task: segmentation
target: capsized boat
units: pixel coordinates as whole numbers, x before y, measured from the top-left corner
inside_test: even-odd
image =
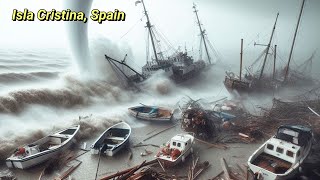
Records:
[[[10,157],[6,159],[6,164],[9,168],[13,168],[26,169],[46,161],[54,157],[58,154],[69,148],[72,143],[72,141],[79,130],[80,126],[81,125],[77,125],[60,131],[53,134],[45,137],[39,140],[32,143],[16,149],[14,153]]]
[[[118,152],[121,149],[126,146],[129,141],[129,138],[131,134],[131,128],[127,123],[123,122],[122,122],[112,126],[102,133],[98,139],[92,144],[91,149],[91,154],[95,154],[104,153],[108,156],[112,156]]]
[[[287,179],[293,177],[299,170],[299,168],[309,154],[312,146],[313,134],[310,128],[303,126],[285,125],[279,127],[276,135],[267,141],[257,150],[249,157],[248,162],[249,167],[258,179],[268,180],[283,179]]]
[[[160,150],[156,156],[155,157],[166,167],[174,166],[181,162],[181,161],[184,162],[186,157],[191,153],[193,153],[193,149],[192,147],[194,143],[194,136],[193,136],[189,134],[177,134],[168,141],[164,147],[160,148]]]
[[[129,108],[128,107],[129,114],[137,118],[138,119],[150,121],[168,121],[172,120],[173,115],[173,111],[169,109],[163,107],[153,106],[147,106],[143,105],[141,106],[137,106]]]

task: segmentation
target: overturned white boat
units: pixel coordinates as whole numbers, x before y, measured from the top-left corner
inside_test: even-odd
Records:
[[[108,156],[112,156],[118,152],[121,149],[129,142],[129,138],[131,134],[131,128],[127,123],[123,122],[122,122],[112,126],[102,133],[100,137],[91,145],[91,154],[95,154],[104,153]]]
[[[267,141],[257,150],[249,157],[248,164],[249,167],[255,175],[256,179],[270,180],[281,179],[287,179],[293,177],[299,170],[299,168],[309,154],[312,146],[313,136],[311,129],[303,126],[284,125],[279,127],[276,135]]]
[[[77,125],[60,131],[53,134],[45,137],[39,140],[32,143],[16,149],[13,155],[6,159],[6,165],[10,168],[14,168],[25,169],[36,165],[46,161],[51,158],[54,158],[57,154],[62,152],[68,148],[69,148],[72,143],[72,140],[75,136],[79,130],[80,126],[81,125]]]
[[[156,156],[156,157],[165,167],[169,167],[177,165],[180,161],[184,162],[186,157],[191,153],[193,152],[194,136],[193,136],[189,134],[178,134],[171,138],[171,140],[166,143],[166,146],[162,147]]]

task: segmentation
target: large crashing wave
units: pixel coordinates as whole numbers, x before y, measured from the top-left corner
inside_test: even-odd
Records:
[[[110,103],[117,103],[123,101],[127,101],[130,97],[130,93],[122,93],[121,88],[115,85],[105,81],[95,81],[83,82],[76,79],[69,77],[65,77],[65,87],[58,89],[36,89],[20,90],[8,93],[8,95],[0,96],[0,113],[18,113],[22,111],[27,105],[31,104],[48,105],[61,108],[70,108],[74,107],[78,105],[89,105],[92,103],[94,103],[97,97],[102,101],[104,100]]]

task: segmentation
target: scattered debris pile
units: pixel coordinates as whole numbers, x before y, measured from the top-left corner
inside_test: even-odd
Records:
[[[316,112],[320,112],[320,100],[301,101],[293,102],[285,102],[278,99],[274,99],[272,108],[270,110],[262,109],[265,111],[263,116],[255,116],[247,114],[245,118],[238,119],[234,122],[234,126],[231,128],[235,135],[242,139],[245,135],[248,137],[244,138],[250,141],[258,140],[271,137],[276,131],[279,126],[289,124],[301,125],[305,125],[311,127],[313,131],[316,136],[320,134],[320,122]],[[243,136],[239,136],[240,132]]]
[[[179,175],[175,174],[176,172],[177,171],[170,172],[170,169],[164,169],[163,167],[157,159],[152,160],[147,162],[148,161],[143,161],[141,164],[131,168],[124,170],[118,172],[101,178],[101,180],[107,180],[111,179],[122,180],[126,179],[129,180],[172,180],[176,179],[185,180],[192,180],[199,179],[200,176],[202,172],[203,172],[210,167],[209,161],[205,161],[201,163],[199,161],[199,157],[197,157],[195,161],[190,161],[191,166],[187,166],[189,170],[185,170],[189,173],[186,175]],[[161,167],[162,168],[162,172],[160,172]]]
[[[229,167],[224,158],[221,158],[221,164],[223,171],[220,173],[215,177],[210,180],[225,180],[223,179],[232,180],[230,179],[242,180],[253,179],[253,177],[249,170],[248,172],[248,168],[246,165],[242,165],[236,164],[237,167]]]
[[[206,111],[200,108],[191,108],[184,111],[182,116],[182,120],[181,127],[186,131],[195,133],[196,136],[202,139],[209,139],[213,137],[216,131],[216,127],[213,120],[211,119],[216,118],[210,114]]]
[[[82,162],[77,159],[80,155],[81,156],[89,151],[84,151],[82,150],[76,153],[77,152],[69,150],[61,154],[60,154],[58,158],[53,159],[47,163],[40,175],[38,180],[53,179],[63,179],[70,178],[73,171],[79,167]]]
[[[221,104],[211,103],[204,104],[199,101],[201,100],[193,100],[190,98],[187,102],[180,107],[181,113],[181,125],[182,129],[188,132],[193,132],[197,138],[204,140],[212,139],[220,134],[221,129],[228,129],[232,124],[230,120],[236,118],[232,113],[235,112],[240,115],[245,114],[236,104],[229,101],[225,101]],[[225,99],[220,99],[223,100]]]

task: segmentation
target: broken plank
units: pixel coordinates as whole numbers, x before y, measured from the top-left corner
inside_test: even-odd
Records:
[[[229,173],[229,169],[226,163],[224,158],[221,158],[221,165],[224,172],[224,175],[227,180],[231,180],[230,174]]]
[[[154,137],[155,136],[160,134],[178,125],[179,124],[174,124],[176,125],[171,126],[160,131],[155,134],[154,134],[143,140],[144,141],[148,140]]]
[[[227,149],[228,147],[224,145],[214,144],[207,142],[197,138],[194,139],[196,140],[211,147],[215,147],[221,149]]]
[[[119,176],[123,175],[140,166],[139,164],[138,166],[136,166],[132,168],[127,169],[116,173],[102,178],[99,180],[107,180],[112,179]],[[153,159],[155,160],[152,160],[148,162],[144,163],[142,167],[149,165],[150,165],[154,164],[158,162],[157,159]]]

